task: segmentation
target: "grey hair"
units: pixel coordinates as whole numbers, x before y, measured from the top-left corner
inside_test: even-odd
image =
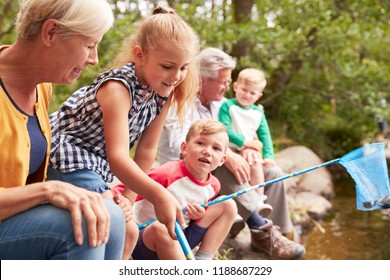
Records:
[[[219,70],[224,69],[229,69],[233,70],[236,66],[236,61],[229,55],[223,51],[217,48],[206,48],[199,53],[198,58],[198,64],[201,77],[213,79],[217,78]]]
[[[105,0],[22,0],[20,6],[20,10],[17,16],[16,23],[19,39],[30,40],[34,39],[39,33],[44,22],[48,19],[54,19],[58,21],[60,26],[59,33],[64,36],[68,36],[74,34],[79,34],[87,36],[102,36],[112,25],[114,21],[113,13],[109,3]]]

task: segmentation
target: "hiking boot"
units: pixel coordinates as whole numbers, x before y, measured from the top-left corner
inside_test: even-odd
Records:
[[[300,242],[300,235],[298,234],[296,229],[294,228],[296,227],[292,227],[292,230],[289,232],[283,233],[283,237],[284,236],[290,240],[291,240],[295,242]]]
[[[241,231],[245,226],[245,223],[241,216],[239,216],[238,213],[233,224],[231,228],[229,233],[231,238],[235,238]]]
[[[284,259],[282,260],[298,259],[302,258],[306,251],[304,247],[300,244],[292,241],[282,235],[277,226],[273,225],[272,221],[267,220],[267,224],[263,225],[258,229],[251,229],[251,239],[252,237],[251,245],[254,251],[260,251],[264,252],[274,259]]]

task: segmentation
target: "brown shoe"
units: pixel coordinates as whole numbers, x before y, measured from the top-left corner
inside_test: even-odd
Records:
[[[268,220],[267,219],[267,223],[256,230],[251,228],[251,235],[252,239],[251,244],[252,248],[256,251],[260,251],[264,252],[274,259],[282,259],[286,260],[295,259],[301,259],[306,252],[305,247],[300,244],[292,241],[282,235],[277,226],[273,225],[272,221]]]

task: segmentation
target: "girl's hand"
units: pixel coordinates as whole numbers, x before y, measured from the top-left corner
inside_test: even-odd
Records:
[[[113,199],[114,199],[114,202],[119,206],[120,206],[124,214],[126,221],[127,222],[128,222],[134,218],[133,207],[133,205],[131,201],[126,197],[120,194],[116,194]]]
[[[177,237],[175,231],[176,219],[183,228],[185,223],[181,208],[178,202],[174,196],[168,191],[164,188],[165,189],[158,194],[157,200],[151,201],[153,205],[155,210],[156,216],[159,222],[163,224],[167,227],[168,232],[172,239],[177,240]]]
[[[186,213],[191,220],[198,220],[204,216],[205,212],[205,208],[204,208],[199,204],[189,203],[186,208],[187,212]]]

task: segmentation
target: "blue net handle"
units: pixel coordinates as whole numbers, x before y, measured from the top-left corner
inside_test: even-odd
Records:
[[[355,182],[356,193],[357,197],[357,209],[365,211],[387,208],[390,208],[390,190],[387,165],[383,143],[374,143],[362,147],[353,151],[352,151],[340,158],[340,164],[346,168],[348,172]]]

